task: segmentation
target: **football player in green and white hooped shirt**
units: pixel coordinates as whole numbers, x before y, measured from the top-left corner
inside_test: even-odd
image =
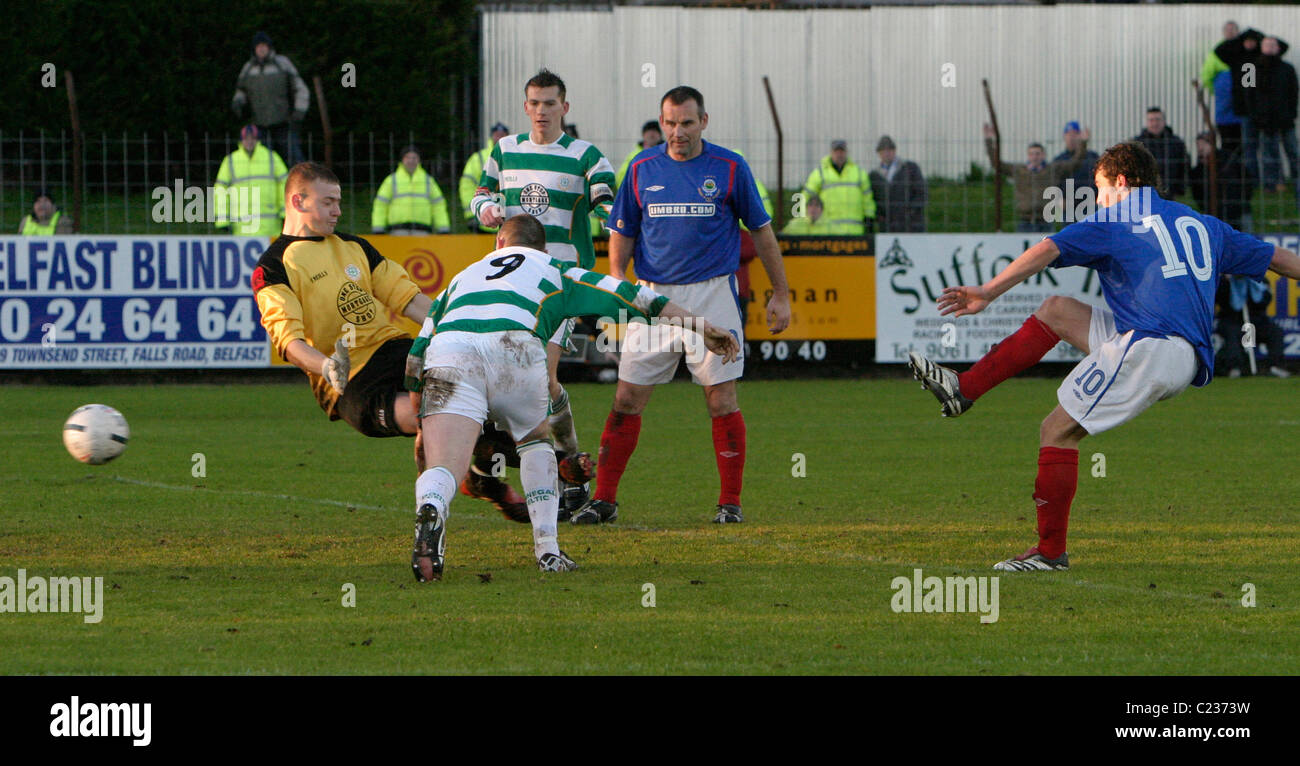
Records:
[[[595,264],[588,214],[593,210],[602,220],[607,218],[613,200],[614,168],[592,143],[564,134],[563,121],[569,110],[564,82],[551,71],[543,69],[525,84],[525,111],[532,123],[530,133],[502,137],[496,144],[485,164],[477,193],[471,201],[471,210],[483,226],[491,228],[522,212],[536,217],[545,227],[548,255],[590,270]],[[558,361],[568,344],[573,325],[572,319],[561,324],[546,346],[552,428],[561,456],[578,454],[579,446],[567,395],[557,379]],[[561,502],[563,519],[586,502],[589,486],[565,483]]]
[[[411,566],[418,582],[440,579],[444,568],[446,522],[449,504],[468,467],[482,424],[490,417],[514,439],[520,459],[520,476],[533,529],[536,560],[541,571],[568,572],[577,566],[558,546],[557,462],[550,436],[545,343],[569,317],[595,314],[626,322],[629,317],[675,320],[698,333],[709,349],[731,362],[739,354],[739,341],[729,332],[692,315],[649,288],[573,266],[542,251],[548,246],[542,225],[526,213],[507,219],[497,234],[497,249],[456,275],[434,302],[408,357],[406,386],[417,403],[427,469],[416,483],[417,517]]]

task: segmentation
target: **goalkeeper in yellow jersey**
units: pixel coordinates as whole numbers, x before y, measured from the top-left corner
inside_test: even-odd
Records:
[[[401,266],[383,257],[370,243],[360,237],[335,232],[342,202],[338,177],[328,168],[317,163],[302,163],[292,168],[286,181],[286,217],[283,232],[260,258],[251,278],[263,325],[283,358],[306,372],[318,401],[331,420],[342,419],[359,432],[372,437],[417,436],[416,467],[423,469],[416,411],[403,386],[405,360],[413,340],[388,318],[387,309],[422,323],[432,304]],[[495,452],[517,460],[512,439],[490,429],[475,450],[475,465],[462,488],[463,493],[489,500],[509,519],[529,523],[525,500],[505,482],[489,473]]]

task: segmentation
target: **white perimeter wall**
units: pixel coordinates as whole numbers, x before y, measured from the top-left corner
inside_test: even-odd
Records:
[[[656,116],[659,97],[673,85],[690,84],[703,92],[710,121],[705,138],[745,153],[763,182],[774,186],[777,178],[775,132],[761,81],[769,76],[785,135],[785,182],[796,186],[829,148],[830,138],[846,138],[857,161],[875,160],[874,145],[881,133],[894,137],[901,155],[917,160],[927,175],[957,176],[974,161],[987,166],[979,132],[987,116],[980,80],[989,79],[1004,139],[1004,159],[1022,160],[1026,143],[1040,140],[1052,156],[1063,149],[1060,132],[1068,119],[1092,126],[1095,148],[1137,135],[1148,105],[1162,105],[1174,130],[1190,144],[1202,124],[1190,83],[1228,18],[1300,46],[1300,8],[1281,6],[1062,5],[1053,7],[993,6],[886,7],[858,10],[766,10],[621,7],[588,11],[483,11],[483,129],[500,118],[517,132],[527,129],[522,84],[543,65],[558,73],[568,85],[569,119],[617,165],[639,138],[639,125]],[[945,64],[955,67],[956,88],[941,86]],[[655,85],[643,87],[643,64],[654,65]]]

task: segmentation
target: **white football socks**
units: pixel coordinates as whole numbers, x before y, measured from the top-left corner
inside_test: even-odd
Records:
[[[433,505],[441,517],[445,520],[448,515],[450,501],[454,497],[457,487],[457,482],[450,471],[442,466],[436,466],[421,473],[416,482],[416,510],[426,504]]]
[[[559,451],[567,455],[575,454],[579,451],[578,440],[569,402],[568,392],[561,388],[561,392],[558,398],[551,400],[548,421],[554,441]]]
[[[560,551],[557,538],[558,510],[559,498],[557,488],[557,463],[553,446],[549,441],[540,440],[519,445],[518,452],[520,459],[520,476],[533,530],[535,545],[535,557],[539,558],[546,553],[558,554]]]

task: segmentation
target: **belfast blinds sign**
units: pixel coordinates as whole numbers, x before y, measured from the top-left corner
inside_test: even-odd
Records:
[[[256,367],[269,365],[269,344],[261,325],[248,279],[268,241],[264,238],[230,237],[200,237],[60,236],[56,237],[0,237],[0,369],[223,367]]]

